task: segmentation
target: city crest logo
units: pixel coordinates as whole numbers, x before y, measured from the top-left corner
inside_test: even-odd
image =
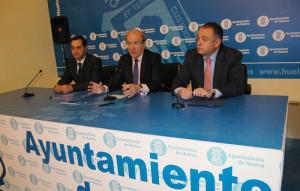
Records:
[[[220,166],[224,164],[227,160],[227,156],[225,152],[220,148],[217,147],[213,147],[209,149],[207,153],[207,158],[211,164],[212,164],[216,166]]]
[[[60,191],[66,191],[65,187],[62,183],[58,183],[57,186],[57,190]]]
[[[69,140],[70,140],[74,141],[76,138],[76,134],[75,130],[71,127],[67,127],[66,130],[66,134]]]
[[[117,143],[116,140],[115,136],[111,133],[105,133],[103,137],[104,142],[107,146],[111,148],[115,147]]]
[[[166,146],[164,142],[158,139],[156,139],[152,141],[150,146],[153,153],[155,153],[159,156],[163,156],[166,152],[167,151]]]
[[[41,123],[37,122],[34,124],[35,130],[39,135],[42,135],[43,133],[43,125],[42,127]]]
[[[121,187],[120,183],[114,180],[112,180],[111,182],[110,180],[109,186],[111,191],[122,191],[122,187]]]
[[[15,118],[11,118],[10,122],[12,129],[17,130],[18,128],[18,124]]]
[[[74,180],[78,183],[82,183],[83,181],[83,177],[81,173],[77,170],[73,171],[73,176]]]

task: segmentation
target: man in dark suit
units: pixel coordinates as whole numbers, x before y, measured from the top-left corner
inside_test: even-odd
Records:
[[[54,88],[55,92],[60,93],[60,92],[65,93],[70,93],[68,92],[87,90],[90,81],[94,81],[98,83],[101,81],[102,75],[102,63],[101,59],[91,55],[87,54],[87,40],[82,36],[78,36],[71,37],[71,51],[74,58],[68,59],[65,71],[63,75]],[[69,85],[74,80],[76,84]]]
[[[92,82],[89,88],[90,93],[104,93],[108,91],[112,91],[123,88],[123,94],[129,98],[133,96],[137,93],[140,93],[145,95],[151,92],[155,92],[161,88],[162,78],[161,65],[162,67],[161,56],[157,53],[155,53],[145,49],[146,43],[145,45],[146,37],[142,32],[138,30],[133,30],[128,32],[126,36],[126,43],[129,53],[122,56],[118,64],[118,68],[110,84],[104,85],[100,82],[99,84]],[[122,83],[126,82],[126,84]],[[109,85],[109,87],[106,86]]]
[[[177,76],[173,81],[172,88],[182,99],[192,99],[194,96],[211,98],[228,97],[238,96],[244,93],[244,76],[241,63],[242,53],[235,49],[227,47],[222,44],[223,32],[222,28],[216,23],[210,22],[201,27],[197,35],[197,48],[189,50],[186,53],[185,60],[181,69]],[[185,88],[191,81],[192,85],[192,91]]]

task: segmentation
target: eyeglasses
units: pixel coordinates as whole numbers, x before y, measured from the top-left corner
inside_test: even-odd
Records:
[[[141,44],[145,42],[145,40],[144,40],[140,42],[126,42],[126,46],[129,47],[132,45],[135,47],[137,47],[141,45]]]

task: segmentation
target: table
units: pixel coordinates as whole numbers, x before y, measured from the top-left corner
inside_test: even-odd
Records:
[[[189,106],[188,101],[184,101],[185,109],[172,109],[171,104],[176,102],[176,97],[166,92],[160,92],[145,96],[135,96],[130,99],[125,98],[116,100],[114,104],[99,107],[105,95],[94,95],[87,97],[85,92],[81,92],[64,95],[54,93],[53,89],[43,88],[29,88],[36,96],[28,98],[20,98],[25,89],[17,90],[0,94],[0,118],[1,140],[0,155],[8,172],[4,178],[5,185],[1,187],[18,189],[27,188],[31,190],[76,190],[80,188],[84,190],[201,190],[206,186],[206,190],[249,190],[253,189],[262,190],[280,190],[282,177],[286,120],[288,98],[284,96],[269,96],[245,95],[227,99],[222,107],[198,106]],[[71,98],[84,101],[80,103],[67,104]]]

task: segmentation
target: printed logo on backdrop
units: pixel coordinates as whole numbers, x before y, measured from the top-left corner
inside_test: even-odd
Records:
[[[66,130],[66,135],[70,141],[71,139],[73,142],[76,138],[76,134],[75,130],[71,127],[67,127]]]
[[[6,136],[4,135],[2,135],[1,138],[1,140],[4,145],[8,145],[8,141]]]
[[[6,175],[6,169],[3,159],[3,155],[1,151],[0,152],[0,165],[1,163],[0,171],[0,175],[1,173],[0,178],[0,186],[5,184],[4,178]]]
[[[48,164],[42,163],[42,167],[45,173],[50,174],[51,170],[50,165]]]
[[[12,129],[17,130],[18,128],[18,124],[15,118],[11,118],[10,122]]]
[[[153,46],[153,42],[152,39],[147,39],[146,41],[146,45],[149,49],[150,48]]]
[[[242,32],[240,32],[235,35],[235,40],[239,43],[243,43],[246,39],[246,34]]]
[[[197,31],[199,27],[197,22],[191,22],[189,25],[189,30],[192,32],[196,32]]]
[[[274,31],[272,36],[275,41],[280,41],[284,39],[285,38],[285,34],[284,31],[280,30],[275,30],[277,31]]]
[[[13,177],[15,177],[15,172],[13,168],[11,167],[9,167],[8,170],[9,174]]]
[[[30,174],[30,180],[33,185],[37,185],[37,179],[35,175],[34,174]]]
[[[57,191],[66,191],[65,187],[62,183],[58,183],[57,186]]]
[[[118,37],[118,32],[116,30],[112,30],[111,32],[111,36],[114,40],[115,39]]]
[[[166,25],[162,25],[160,28],[161,35],[162,34],[167,34],[169,30],[169,27]]]
[[[82,183],[83,181],[83,177],[81,173],[77,170],[73,171],[73,176],[74,180],[78,183]]]
[[[170,52],[168,50],[164,50],[161,54],[164,59],[169,59],[170,55]]]
[[[222,28],[227,30],[227,29],[231,28],[232,24],[231,20],[227,19],[223,19],[225,20],[222,20],[221,25]]]
[[[114,180],[111,180],[109,184],[109,186],[111,191],[122,191],[122,187],[121,187],[120,183]]]
[[[40,124],[42,123],[36,122],[34,126],[35,127],[35,131],[40,135],[43,134],[43,126]]]
[[[115,53],[113,54],[113,58],[115,61],[119,61],[120,57],[120,54],[119,53]]]
[[[25,138],[22,142],[23,143],[23,147],[26,151],[26,140]]]
[[[111,133],[105,133],[103,137],[104,142],[107,146],[111,148],[115,147],[117,143],[116,140],[115,136]]]
[[[122,41],[121,44],[122,49],[127,49],[126,41]]]
[[[257,53],[258,55],[263,57],[264,56],[268,55],[269,51],[268,47],[264,46],[260,46],[259,48],[258,46]]]
[[[30,190],[27,186],[25,189],[25,191],[31,191],[31,188]]]
[[[90,38],[92,41],[96,40],[97,35],[93,32],[91,33],[90,34]]]
[[[103,51],[106,49],[106,44],[102,42],[99,44],[99,48],[102,52]]]
[[[260,16],[257,20],[257,22],[258,26],[263,27],[267,26],[269,23],[269,18],[266,16]]]
[[[178,37],[173,37],[172,40],[172,44],[175,46],[179,46],[181,43],[181,39]]]
[[[209,149],[207,153],[207,158],[211,164],[216,165],[214,166],[219,166],[224,164],[227,160],[227,156],[225,152],[220,148],[216,147],[213,147]]]
[[[21,155],[19,155],[18,158],[18,160],[21,166],[25,166],[26,165],[26,161],[24,157]]]
[[[159,156],[163,156],[166,152],[167,151],[166,146],[164,142],[158,139],[156,139],[152,141],[150,145],[151,149],[152,152],[157,154]]]

